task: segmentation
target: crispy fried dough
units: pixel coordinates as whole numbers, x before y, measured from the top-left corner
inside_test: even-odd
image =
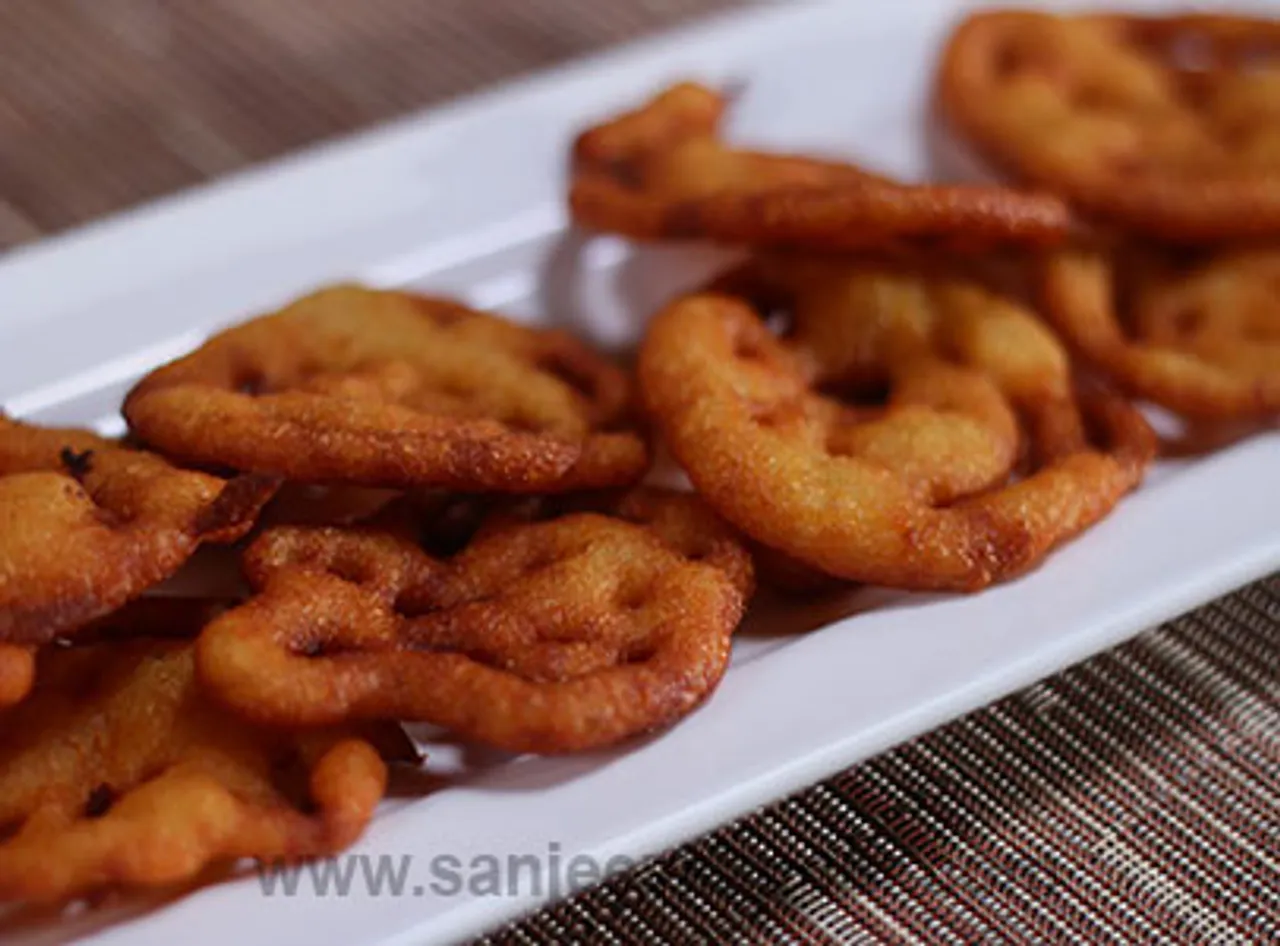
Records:
[[[502,520],[448,560],[429,555],[401,529],[276,529],[257,540],[246,556],[246,569],[259,594],[205,628],[198,645],[199,672],[211,691],[245,716],[267,722],[309,725],[358,718],[415,720],[444,725],[465,737],[516,752],[559,753],[597,748],[672,723],[704,701],[726,670],[732,635],[744,608],[750,561],[721,524],[705,530],[706,515],[685,516],[691,497],[669,506],[650,493],[626,507],[626,516],[653,524],[652,528],[600,513],[573,513],[542,521]]]
[[[0,416],[0,643],[31,645],[45,643],[115,609],[176,572],[202,542],[231,542],[245,534],[278,484],[271,477],[245,476],[229,479],[179,469],[159,457],[80,431],[35,427]]]
[[[786,260],[757,263],[746,284],[765,286],[766,295],[701,292],[676,300],[651,323],[638,363],[643,396],[669,447],[707,503],[755,539],[840,578],[905,588],[975,590],[1032,568],[1053,547],[1104,517],[1140,480],[1154,450],[1154,435],[1137,410],[1115,396],[1080,392],[1072,386],[1063,353],[1031,314],[980,286],[961,280],[873,264]],[[1008,482],[1019,436],[1009,428],[1011,407],[1027,421],[1026,439],[1038,467],[1020,482]],[[887,381],[890,395],[884,407],[852,407],[824,393]],[[795,322],[782,340],[768,330],[755,304],[786,307]],[[1102,450],[1089,445],[1091,428],[1102,437]]]
[[[1150,18],[1115,16],[1059,16],[1035,11],[985,11],[972,16],[956,30],[943,57],[939,79],[940,102],[953,124],[989,158],[1026,181],[1062,194],[1089,214],[1160,239],[1193,242],[1280,235],[1280,22],[1211,15]]]
[[[294,859],[334,853],[356,840],[384,792],[387,770],[381,753],[402,758],[412,751],[398,727],[384,726],[368,740],[354,727],[294,733],[251,726],[210,702],[195,686],[190,642],[136,640],[42,651],[34,694],[0,718],[0,833],[11,832],[0,844],[0,900],[60,902],[104,888],[168,886],[191,880],[209,865],[243,858]]]
[[[136,434],[165,453],[192,461],[280,475],[294,480],[394,488],[425,486],[527,493],[630,484],[643,475],[649,461],[643,439],[626,428],[631,401],[626,374],[564,332],[520,326],[447,300],[339,285],[308,295],[281,311],[223,331],[193,353],[155,371],[139,383],[126,399],[125,414]]]
[[[574,221],[590,229],[616,233],[642,240],[697,239],[759,247],[803,248],[824,251],[863,248],[898,239],[921,239],[948,242],[968,248],[995,243],[1052,243],[1065,236],[1070,222],[1066,206],[1055,197],[986,186],[907,186],[850,165],[798,156],[731,149],[720,140],[719,127],[728,100],[713,90],[687,82],[663,91],[643,106],[583,132],[573,144],[573,176],[569,200]]]
[[[1163,406],[1198,421],[1266,418],[1280,413],[1280,248],[1221,249],[1194,255],[1179,266],[1164,253],[1132,247],[1126,250],[1077,248],[1053,253],[1044,265],[1044,309],[1064,338],[1081,356],[1135,396]]]

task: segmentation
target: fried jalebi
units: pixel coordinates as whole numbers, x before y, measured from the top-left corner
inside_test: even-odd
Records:
[[[573,176],[569,200],[574,221],[588,228],[646,240],[693,238],[731,244],[834,250],[863,248],[899,238],[939,239],[965,247],[999,242],[1048,243],[1063,237],[1070,221],[1066,206],[1055,197],[984,186],[908,186],[879,177],[850,164],[729,148],[719,137],[719,124],[728,102],[721,94],[690,82],[665,90],[642,107],[581,133],[573,147]]]
[[[652,524],[652,528],[601,513],[572,513],[540,522],[505,518],[448,560],[429,555],[400,528],[275,529],[258,539],[246,555],[246,569],[259,594],[207,626],[198,643],[198,672],[212,693],[245,716],[268,723],[312,725],[358,718],[415,720],[439,724],[469,738],[516,752],[557,753],[595,748],[672,723],[705,700],[726,670],[732,634],[743,612],[750,565],[745,553],[731,544],[732,532],[704,513],[686,516],[693,498],[672,500],[646,495],[623,507],[626,517]]]
[[[367,732],[351,727],[296,732],[256,728],[209,701],[194,683],[192,644],[174,641],[138,640],[43,650],[34,691],[26,701],[0,715],[0,838],[0,895],[0,900],[60,902],[104,888],[168,886],[191,880],[207,866],[243,858],[292,859],[331,854],[352,843],[363,830],[385,789],[387,770],[382,757],[407,758],[412,751],[403,733],[389,723]]]
[[[1053,254],[1045,264],[1044,309],[1065,339],[1080,355],[1132,394],[1197,420],[1261,418],[1280,413],[1280,249],[1219,249],[1178,262],[1149,251],[1065,250]]]
[[[1112,16],[1063,16],[1031,11],[988,11],[975,14],[956,30],[944,56],[939,79],[940,102],[955,126],[992,160],[1030,183],[1059,192],[1089,214],[1162,239],[1193,242],[1280,235],[1280,22],[1211,15],[1188,15],[1163,18]]]
[[[1064,355],[1033,315],[978,283],[885,264],[782,260],[757,262],[746,279],[737,274],[726,283],[756,287],[743,296],[722,291],[692,294],[674,302],[652,321],[638,362],[642,393],[669,447],[707,503],[754,538],[833,575],[857,581],[910,588],[974,590],[1032,568],[1052,548],[1105,516],[1124,493],[1137,486],[1154,449],[1154,435],[1137,410],[1110,395],[1075,391]],[[1026,418],[1035,469],[1018,482],[1007,482],[1019,439],[1010,403]],[[851,406],[825,394],[887,383],[890,396],[883,407]],[[754,305],[785,309],[794,322],[785,339],[771,333]],[[1102,438],[1102,450],[1089,446],[1090,431]]]
[[[46,642],[116,608],[176,572],[203,541],[230,542],[245,534],[277,485],[270,477],[246,476],[230,480],[176,468],[159,457],[81,431],[34,427],[0,416],[0,644],[34,645]]]
[[[128,395],[124,411],[134,431],[154,447],[187,460],[285,476],[293,480],[385,487],[441,486],[455,489],[540,492],[630,484],[641,476],[647,467],[647,447],[638,435],[625,429],[630,407],[629,384],[623,372],[564,332],[519,326],[446,300],[340,285],[308,295],[279,312],[226,330],[195,352],[150,374]]]

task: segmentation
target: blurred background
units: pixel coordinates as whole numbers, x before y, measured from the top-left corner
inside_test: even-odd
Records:
[[[745,0],[3,0],[0,4],[0,251],[111,212],[461,94],[710,13],[745,4]]]

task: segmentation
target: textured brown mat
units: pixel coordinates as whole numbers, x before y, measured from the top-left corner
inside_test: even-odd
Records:
[[[341,133],[345,133],[492,83],[707,13],[742,5],[738,0],[211,0],[3,0],[0,4],[0,248],[26,241]]]
[[[974,942],[1257,943],[1280,941],[1280,578],[1273,577],[906,746],[788,799],[494,935],[490,943],[970,943]],[[738,5],[730,0],[6,0],[0,4],[0,246],[13,245],[310,143],[704,12]]]
[[[1280,940],[1280,576],[1259,583],[712,834],[489,938],[491,946],[584,942],[669,943],[1153,943],[1258,944]]]

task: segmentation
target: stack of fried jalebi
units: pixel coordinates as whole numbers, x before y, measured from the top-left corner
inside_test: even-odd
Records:
[[[250,473],[223,477],[175,466],[158,455],[82,431],[33,427],[0,416],[0,900],[58,901],[110,887],[187,884],[209,865],[245,857],[293,858],[334,852],[357,838],[382,795],[388,758],[410,758],[414,751],[396,724],[272,730],[244,723],[216,705],[194,682],[193,638],[227,602],[143,596],[177,572],[203,543],[233,543],[249,531],[278,484],[274,478]]]
[[[510,752],[565,753],[602,748],[677,722],[716,690],[757,581],[805,594],[843,581],[968,593],[1018,576],[1109,514],[1141,482],[1158,444],[1129,395],[1157,402],[1200,424],[1267,420],[1280,404],[1280,247],[1280,96],[1276,27],[1210,16],[1158,20],[983,12],[957,30],[942,62],[940,99],[957,128],[1040,192],[988,186],[908,186],[835,160],[733,149],[719,135],[725,97],[688,82],[582,133],[572,145],[571,213],[580,225],[645,241],[702,239],[742,249],[746,261],[662,307],[645,328],[634,383],[624,369],[565,332],[519,325],[452,300],[340,284],[230,329],[140,381],[124,401],[127,441],[0,419],[0,900],[61,901],[110,888],[188,884],[216,863],[329,855],[358,838],[384,791],[388,764],[416,757],[398,724],[417,720]],[[236,566],[244,580],[213,597],[184,598],[196,552]],[[647,487],[653,432],[683,469],[693,492]]]
[[[914,589],[975,590],[1035,567],[1048,551],[1094,524],[1140,483],[1156,448],[1154,434],[1136,408],[1095,379],[1080,378],[1025,287],[1033,269],[1028,251],[1060,244],[1069,236],[1066,207],[1043,195],[991,187],[913,187],[865,173],[853,165],[732,149],[716,135],[725,100],[708,89],[685,83],[665,91],[640,108],[582,133],[575,144],[570,207],[580,224],[641,239],[695,237],[742,246],[756,255],[700,291],[675,299],[651,321],[639,355],[638,376],[644,407],[667,446],[705,501],[756,541],[762,564],[778,555],[806,584],[821,576]]]
[[[636,487],[650,465],[628,375],[608,360],[563,332],[524,327],[444,299],[338,285],[215,336],[198,350],[144,378],[125,399],[128,442],[0,419],[0,900],[61,901],[106,889],[188,884],[214,864],[330,855],[358,838],[384,791],[387,762],[414,758],[398,723],[424,720],[509,751],[556,753],[593,749],[673,723],[706,699],[726,672],[731,641],[753,589],[753,565],[742,539],[690,494]],[[248,580],[244,593],[213,602],[179,596],[199,575],[167,584],[203,543],[229,546]]]
[[[169,619],[158,626],[144,617],[135,622],[129,605],[113,619],[113,639],[43,651],[36,663],[37,681],[33,694],[0,717],[0,821],[12,834],[0,844],[0,899],[58,901],[111,886],[156,886],[189,883],[210,865],[245,858],[293,859],[335,853],[359,837],[386,788],[386,761],[414,759],[413,747],[396,724],[340,725],[306,730],[255,726],[219,706],[196,684],[191,636],[209,614],[202,603],[168,607]]]

